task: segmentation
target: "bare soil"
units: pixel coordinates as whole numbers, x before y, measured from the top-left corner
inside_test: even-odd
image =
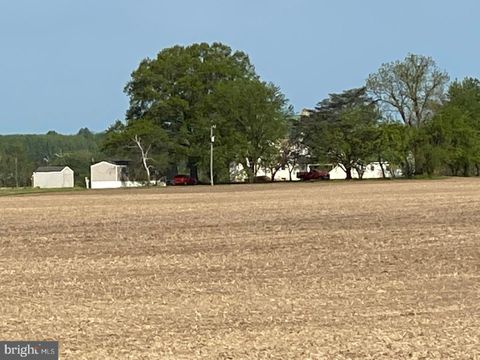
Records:
[[[387,181],[298,183],[99,191],[0,197],[0,340],[60,340],[61,359],[357,359],[480,359],[480,178],[427,181]]]

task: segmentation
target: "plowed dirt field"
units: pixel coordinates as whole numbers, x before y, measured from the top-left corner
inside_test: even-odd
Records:
[[[155,189],[96,191],[0,197],[0,340],[60,340],[61,359],[359,359],[473,359],[480,358],[480,178],[421,181],[320,182],[316,183],[184,187]]]

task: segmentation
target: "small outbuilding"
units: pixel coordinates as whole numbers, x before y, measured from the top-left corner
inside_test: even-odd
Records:
[[[111,188],[134,187],[140,187],[146,185],[142,182],[130,180],[128,174],[128,167],[129,161],[123,160],[117,161],[104,161],[91,165],[90,169],[91,171],[91,175],[90,184],[92,189],[107,189]]]
[[[74,171],[67,166],[46,166],[44,167],[40,167],[35,170],[32,177],[33,187],[44,188],[74,188]]]
[[[128,162],[124,161],[101,161],[101,162],[91,165],[90,169],[91,171],[91,189],[101,189],[116,188],[125,187],[128,180],[127,166]]]

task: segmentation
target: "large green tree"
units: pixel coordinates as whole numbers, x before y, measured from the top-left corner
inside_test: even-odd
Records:
[[[451,84],[449,88],[447,101],[428,125],[426,131],[428,142],[435,161],[430,168],[432,172],[436,170],[438,171],[445,170],[452,175],[460,175],[467,176],[473,172],[477,175],[480,175],[480,83],[479,79],[467,78],[461,81],[456,81]]]
[[[258,169],[267,163],[271,164],[272,159],[277,159],[281,152],[280,143],[287,138],[287,123],[293,112],[287,105],[287,100],[276,86],[254,79],[239,79],[232,81],[227,81],[220,84],[216,88],[212,95],[212,106],[217,124],[218,142],[218,150],[222,150],[226,159],[241,164],[247,173],[249,180],[253,181]]]
[[[125,86],[125,91],[130,98],[130,106],[125,120],[129,123],[144,119],[148,119],[166,131],[172,143],[170,155],[177,163],[183,161],[190,170],[190,176],[197,177],[197,167],[207,164],[210,126],[215,122],[215,115],[211,108],[211,96],[219,84],[226,82],[238,80],[256,80],[257,76],[246,54],[239,51],[232,51],[230,47],[219,43],[208,44],[203,43],[187,46],[176,46],[162,50],[155,59],[144,59],[133,73],[130,82]]]

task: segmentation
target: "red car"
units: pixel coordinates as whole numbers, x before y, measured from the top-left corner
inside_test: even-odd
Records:
[[[173,177],[171,183],[173,185],[195,185],[197,184],[197,180],[196,179],[186,175],[177,175]]]

